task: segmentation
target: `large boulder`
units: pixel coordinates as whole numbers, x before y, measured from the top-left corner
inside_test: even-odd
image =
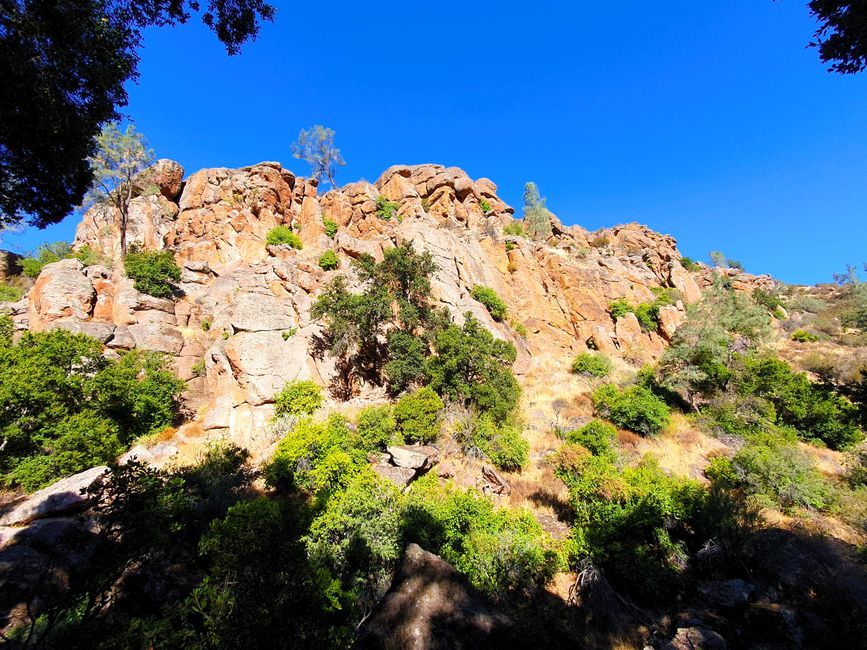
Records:
[[[15,504],[0,516],[0,526],[18,526],[27,524],[38,519],[57,516],[81,510],[87,507],[91,502],[86,490],[97,481],[101,480],[109,469],[104,466],[95,467],[65,478],[45,488],[36,492],[29,497]]]
[[[96,298],[96,292],[92,282],[85,273],[82,263],[76,259],[66,259],[45,266],[39,276],[29,294],[30,327],[36,331],[43,331],[51,322],[63,319],[87,320],[91,316]]]

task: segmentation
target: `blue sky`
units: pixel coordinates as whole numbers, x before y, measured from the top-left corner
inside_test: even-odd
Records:
[[[848,263],[867,261],[867,74],[844,77],[826,72],[814,50],[805,48],[815,27],[803,0],[744,0],[577,3],[460,2],[445,0],[435,3],[277,3],[278,18],[236,57],[227,57],[217,40],[195,18],[188,26],[148,30],[141,58],[139,83],[130,86],[129,114],[160,156],[179,160],[189,173],[206,166],[239,166],[274,159],[303,175],[307,166],[291,158],[289,147],[300,129],[319,122],[333,128],[348,165],[339,172],[338,182],[375,178],[391,164],[432,162],[463,167],[472,177],[491,177],[505,200],[518,208],[524,183],[534,179],[561,220],[591,229],[634,220],[675,236],[683,253],[702,260],[715,248],[744,263],[748,271],[771,273],[787,282],[824,282]],[[54,227],[3,235],[3,246],[25,251],[44,240],[72,239],[77,216]]]

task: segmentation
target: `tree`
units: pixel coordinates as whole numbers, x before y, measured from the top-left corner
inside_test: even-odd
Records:
[[[533,182],[529,182],[525,185],[524,196],[524,226],[526,231],[532,238],[544,240],[550,237],[552,234],[551,212],[546,208],[546,198],[541,198],[537,185]]]
[[[292,144],[291,150],[294,158],[303,160],[311,165],[312,170],[311,174],[312,178],[321,182],[324,176],[334,189],[336,186],[334,175],[337,167],[346,164],[340,153],[339,149],[334,146],[334,131],[321,125],[315,125],[308,130],[302,129],[296,142]]]
[[[820,59],[823,63],[830,64],[829,71],[845,74],[852,74],[860,72],[867,68],[867,3],[848,0],[812,0],[807,4],[812,13],[819,21],[819,27],[815,33],[811,46],[818,47]]]
[[[262,0],[209,0],[203,13],[197,0],[4,0],[0,9],[0,73],[4,86],[0,99],[0,227],[18,224],[26,219],[38,228],[57,223],[81,202],[94,177],[88,159],[94,155],[101,126],[120,117],[117,109],[127,104],[126,82],[136,79],[141,32],[145,27],[171,25],[188,22],[191,10],[201,13],[202,19],[225,45],[229,54],[236,54],[243,43],[257,36],[260,20],[272,20],[276,10]]]

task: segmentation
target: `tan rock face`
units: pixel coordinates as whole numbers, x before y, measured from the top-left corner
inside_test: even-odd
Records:
[[[545,243],[502,233],[515,212],[498,197],[496,184],[487,179],[473,180],[460,169],[434,165],[393,166],[374,183],[356,182],[320,195],[315,182],[298,177],[277,163],[266,162],[239,169],[215,168],[196,172],[181,186],[178,167],[161,160],[152,177],[161,191],[136,198],[131,240],[153,250],[171,250],[183,271],[177,300],[159,302],[139,294],[117,269],[82,270],[76,261],[43,273],[29,297],[28,317],[34,330],[56,321],[70,328],[105,335],[99,324],[112,330],[107,344],[114,348],[144,347],[174,354],[179,372],[188,379],[208,431],[225,432],[236,440],[254,441],[273,411],[273,397],[288,380],[309,378],[326,385],[333,374],[333,359],[311,357],[312,343],[321,330],[308,313],[321,290],[337,273],[348,273],[351,286],[359,286],[349,263],[366,254],[382,260],[383,250],[405,241],[432,254],[438,269],[432,281],[432,299],[449,310],[458,324],[469,311],[499,338],[512,341],[518,350],[517,373],[564,370],[575,354],[590,347],[637,362],[658,358],[686,314],[683,303],[661,309],[659,332],[643,332],[632,314],[614,324],[607,307],[620,297],[635,303],[653,301],[655,287],[677,287],[687,304],[699,299],[712,271],[689,273],[681,266],[675,240],[634,223],[593,232],[552,219],[553,234]],[[98,206],[87,213],[77,232],[76,246],[88,245],[112,258],[118,239],[110,209]],[[508,322],[496,323],[471,293],[475,284],[492,287],[509,306]],[[266,246],[267,232],[278,224],[292,227],[304,243],[303,250]],[[327,248],[336,251],[341,269],[324,273],[316,261]],[[398,204],[397,217],[386,221],[376,213],[379,196]],[[745,290],[762,285],[761,279],[745,275],[731,278]],[[325,235],[325,218],[339,224],[333,240]],[[204,377],[193,377],[192,367],[204,361]],[[514,332],[518,324],[527,329],[526,338]]]

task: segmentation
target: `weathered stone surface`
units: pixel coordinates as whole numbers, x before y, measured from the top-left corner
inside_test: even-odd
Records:
[[[678,628],[676,633],[673,639],[663,646],[663,650],[726,650],[727,644],[721,635],[714,631],[700,626],[695,626],[686,628]]]
[[[673,305],[667,305],[660,308],[658,317],[659,325],[659,332],[667,341],[671,341],[677,329],[686,319],[686,311]]]
[[[439,460],[439,453],[436,448],[428,446],[410,446],[396,445],[387,447],[388,452],[394,465],[415,470],[423,470],[429,468]]]
[[[66,259],[45,266],[30,292],[29,301],[30,327],[36,331],[41,331],[52,321],[71,318],[85,320],[90,317],[96,296],[93,284],[83,271],[83,266],[78,259]]]
[[[94,321],[85,321],[74,319],[64,319],[53,321],[46,325],[45,330],[61,329],[69,331],[76,334],[84,334],[95,338],[101,342],[106,343],[113,337],[115,326],[111,324]]]
[[[372,469],[381,477],[390,481],[403,488],[409,485],[416,477],[416,470],[405,467],[399,467],[394,465],[382,463],[372,464]]]
[[[463,648],[494,648],[521,647],[521,641],[510,618],[498,611],[451,566],[439,557],[412,544],[407,547],[403,560],[390,590],[360,629],[356,647],[365,649],[424,650]]]
[[[99,466],[63,479],[37,492],[16,504],[0,516],[0,526],[19,526],[41,518],[52,517],[82,509],[88,505],[88,499],[82,492],[96,481],[101,479],[108,468],[104,466]]]
[[[161,323],[138,323],[128,326],[127,330],[135,341],[137,348],[178,355],[182,350],[184,341],[182,336],[176,328],[170,325]]]

